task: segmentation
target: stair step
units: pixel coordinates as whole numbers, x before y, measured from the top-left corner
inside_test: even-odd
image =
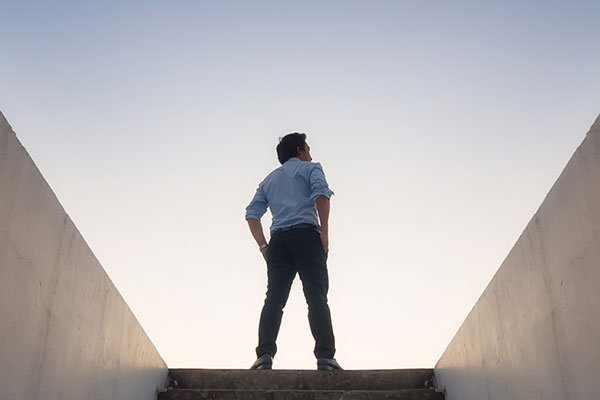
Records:
[[[352,390],[348,391],[338,390],[242,390],[220,389],[171,389],[166,392],[158,394],[158,400],[444,400],[444,394],[430,389],[379,390]]]
[[[250,389],[277,390],[370,390],[391,391],[405,389],[427,389],[433,387],[433,369],[364,370],[325,371],[307,370],[278,370],[262,371],[258,370],[204,369],[170,369],[170,386],[176,389],[233,389],[246,390]]]

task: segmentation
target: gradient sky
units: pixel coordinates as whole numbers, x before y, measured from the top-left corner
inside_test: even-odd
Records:
[[[330,301],[340,363],[347,369],[432,367],[527,224],[600,111],[599,2],[595,1],[329,1],[325,2],[243,1],[3,1],[0,8],[0,107],[69,214],[170,367],[247,368],[254,362],[258,320],[266,288],[266,268],[244,221],[244,211],[259,181],[278,164],[274,150],[279,137],[294,131],[307,133],[314,160],[321,162],[333,191],[330,231]],[[314,368],[313,344],[298,278],[285,311],[274,368]]]

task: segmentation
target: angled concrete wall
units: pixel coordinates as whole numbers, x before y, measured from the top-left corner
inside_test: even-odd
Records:
[[[506,400],[510,399],[585,400],[600,398],[600,268],[600,121],[599,117],[480,298],[438,362],[435,371],[438,385],[447,390],[449,400]]]
[[[107,400],[153,400],[158,387],[165,383],[167,366],[84,240],[0,112],[0,399],[28,400]]]

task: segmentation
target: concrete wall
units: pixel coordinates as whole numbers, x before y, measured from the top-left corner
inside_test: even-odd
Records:
[[[92,252],[0,112],[0,399],[13,400],[76,400],[86,399],[93,400],[154,400],[156,388],[165,383],[167,371],[166,365]]]
[[[600,398],[600,117],[599,117],[507,257],[436,365],[435,373],[439,387],[447,388],[448,400],[518,399],[571,400]]]

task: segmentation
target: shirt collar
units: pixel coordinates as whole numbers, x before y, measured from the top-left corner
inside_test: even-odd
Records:
[[[297,162],[302,161],[296,157],[292,157],[288,159],[284,164],[285,164],[289,162]]]

